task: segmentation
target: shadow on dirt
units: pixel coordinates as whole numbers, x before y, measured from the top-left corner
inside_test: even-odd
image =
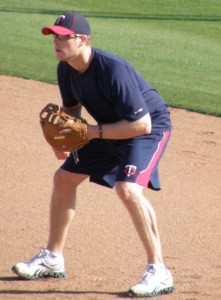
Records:
[[[59,291],[53,290],[41,290],[43,291],[35,290],[14,290],[10,289],[12,290],[0,290],[0,295],[29,295],[30,293],[30,296],[35,294],[38,295],[59,295],[59,294],[64,296],[68,294],[75,295],[90,295],[88,294],[95,295],[110,295],[120,298],[125,298],[123,299],[130,298],[127,292],[115,292],[95,291],[63,291],[57,290]],[[28,281],[23,279],[15,277],[0,277],[0,282],[9,281],[9,282]],[[49,279],[39,279],[45,281]]]

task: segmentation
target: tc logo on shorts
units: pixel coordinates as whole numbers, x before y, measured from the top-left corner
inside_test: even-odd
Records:
[[[58,25],[64,21],[65,17],[66,16],[62,15],[58,17],[55,23],[57,25]]]
[[[137,168],[136,166],[132,165],[126,165],[124,169],[124,173],[128,176],[126,177],[130,177],[134,175],[135,175]]]

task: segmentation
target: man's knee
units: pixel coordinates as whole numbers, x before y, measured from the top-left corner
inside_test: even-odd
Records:
[[[87,176],[85,175],[73,173],[67,171],[60,168],[55,172],[53,180],[54,186],[56,188],[60,188],[69,187],[69,186],[73,188],[77,187]]]
[[[124,182],[116,182],[115,187],[116,192],[117,192],[119,198],[124,202],[131,201],[138,197],[142,192],[142,187],[134,183]]]
[[[54,173],[53,182],[55,188],[59,188],[59,187],[63,186],[66,180],[65,179],[66,175],[64,171],[65,170],[59,169]]]

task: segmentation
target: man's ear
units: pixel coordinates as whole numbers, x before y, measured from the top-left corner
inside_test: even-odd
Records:
[[[80,38],[82,42],[86,44],[87,42],[87,36],[85,35],[81,35]]]

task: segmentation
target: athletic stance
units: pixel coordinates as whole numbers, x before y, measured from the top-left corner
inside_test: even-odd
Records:
[[[171,273],[164,265],[160,240],[155,213],[150,203],[143,194],[143,187],[155,190],[160,190],[160,185],[158,171],[158,165],[167,145],[171,131],[170,113],[167,106],[161,97],[127,61],[113,54],[91,47],[90,34],[90,25],[83,15],[75,12],[67,12],[57,18],[54,26],[43,27],[42,33],[46,35],[52,34],[56,56],[59,61],[57,71],[58,83],[62,99],[62,105],[66,112],[80,116],[82,105],[96,121],[98,125],[88,125],[88,135],[90,142],[83,148],[78,151],[79,161],[76,165],[72,153],[54,151],[57,158],[65,160],[62,166],[55,172],[53,189],[50,210],[50,229],[47,247],[41,250],[39,254],[27,262],[14,265],[12,269],[17,276],[27,279],[35,279],[43,277],[65,277],[63,250],[67,234],[75,212],[76,190],[79,184],[89,177],[90,181],[110,188],[114,188],[118,197],[122,201],[129,213],[146,252],[147,256],[147,264],[146,271],[139,283],[130,288],[129,295],[149,297],[173,292],[173,281]]]

